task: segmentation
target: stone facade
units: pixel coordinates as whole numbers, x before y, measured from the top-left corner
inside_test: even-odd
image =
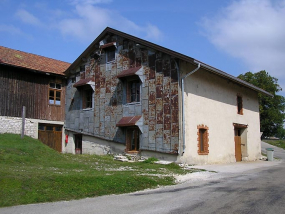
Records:
[[[135,42],[116,35],[109,35],[102,39],[101,44],[97,43],[89,56],[84,59],[77,67],[69,77],[67,86],[66,101],[66,129],[75,132],[126,145],[126,127],[117,127],[118,122],[124,117],[141,116],[140,125],[138,125],[140,132],[140,150],[144,150],[157,151],[165,153],[177,154],[179,141],[179,119],[178,90],[179,86],[178,81],[179,77],[176,61],[166,54],[144,47],[140,46]],[[134,102],[128,102],[128,82],[135,79],[140,82],[140,96],[138,101]],[[83,94],[86,87],[92,88],[92,108],[88,108],[84,109],[83,104],[84,101]],[[105,48],[103,47],[110,44],[115,52],[115,59],[108,62],[109,47]],[[122,78],[118,77],[125,72],[130,73],[132,69],[137,70],[137,73]],[[78,87],[72,87],[84,79],[89,80],[89,84]],[[93,57],[95,53],[100,53],[97,58]]]

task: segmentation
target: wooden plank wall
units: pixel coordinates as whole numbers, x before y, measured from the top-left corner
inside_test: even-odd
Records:
[[[51,75],[36,73],[26,69],[23,69],[5,65],[0,65],[0,115],[2,116],[21,117],[22,113],[22,106],[26,106],[26,117],[29,118],[49,120],[60,121],[64,121],[65,95],[65,79],[61,77],[62,81],[61,106],[53,105],[49,105],[48,101],[49,83],[56,81],[56,77]]]

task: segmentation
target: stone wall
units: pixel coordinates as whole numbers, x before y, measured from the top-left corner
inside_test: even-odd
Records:
[[[0,116],[0,133],[8,133],[21,134],[22,130],[22,118],[16,117],[14,117]],[[25,118],[25,130],[24,134],[31,137],[36,138],[37,138],[38,134],[37,135],[38,129],[38,123],[30,119]]]

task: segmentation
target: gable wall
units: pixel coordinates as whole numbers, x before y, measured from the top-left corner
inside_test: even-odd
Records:
[[[257,93],[254,91],[238,85],[202,69],[199,69],[197,72],[187,78],[185,82],[185,109],[186,131],[186,147],[184,155],[181,160],[191,163],[205,164],[206,163],[235,162],[235,153],[234,130],[233,123],[243,124],[248,125],[245,136],[247,139],[247,151],[243,151],[243,160],[256,160],[260,155],[260,134],[259,109]],[[197,125],[204,125],[208,127],[209,139],[209,155],[198,155]],[[243,115],[237,114],[237,94],[241,95],[243,100]],[[192,71],[196,67],[182,62],[181,69],[184,74]]]
[[[116,60],[111,63],[106,63],[105,49],[102,50],[100,60],[96,60],[90,56],[86,56],[85,62],[82,61],[81,65],[85,65],[85,72],[82,72],[81,77],[87,78],[92,77],[95,83],[94,100],[94,108],[86,110],[82,109],[82,98],[80,94],[80,88],[74,88],[70,78],[68,82],[66,98],[66,125],[67,129],[124,144],[125,142],[125,129],[116,127],[117,122],[123,117],[129,116],[142,115],[143,119],[142,134],[140,139],[141,149],[169,153],[177,153],[178,149],[179,129],[178,90],[178,73],[175,61],[167,55],[137,45],[132,41],[128,41],[123,47],[124,41],[123,37],[115,36],[107,36],[104,40],[105,43],[116,42]],[[116,76],[123,71],[137,66],[143,66],[143,74],[141,92],[141,103],[126,103],[126,82]],[[99,43],[94,46],[94,52],[100,52]],[[79,64],[75,76],[77,76],[76,81],[80,80],[79,69]]]

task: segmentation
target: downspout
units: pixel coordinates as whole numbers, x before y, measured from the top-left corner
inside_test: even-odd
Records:
[[[182,98],[182,127],[183,143],[183,150],[181,155],[183,155],[185,151],[185,118],[184,101],[184,79],[189,76],[196,72],[200,67],[200,63],[198,63],[198,67],[184,76],[184,77],[181,78],[181,82]]]

